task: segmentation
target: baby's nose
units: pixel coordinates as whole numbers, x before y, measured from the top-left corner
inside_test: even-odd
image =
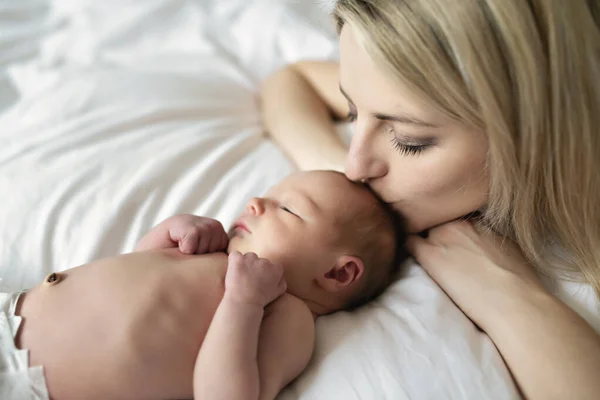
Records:
[[[264,212],[264,203],[263,199],[255,197],[253,198],[252,198],[248,204],[247,209],[248,212],[253,215],[258,216],[262,215]]]

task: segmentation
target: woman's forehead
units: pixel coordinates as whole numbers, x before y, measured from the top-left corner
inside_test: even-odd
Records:
[[[400,113],[408,115],[415,119],[428,121],[434,123],[440,122],[443,117],[435,108],[429,106],[421,99],[401,84],[399,80],[393,78],[390,72],[376,64],[363,47],[357,41],[352,28],[349,24],[345,24],[340,35],[340,87],[353,103],[364,113],[375,114],[394,115]]]
[[[340,36],[340,86],[352,99],[355,104],[369,109],[364,111],[389,111],[400,104],[407,93],[403,93],[401,86],[385,73],[383,69],[377,66],[361,45],[357,42],[351,27],[346,23]],[[388,107],[388,109],[373,109],[372,108]]]

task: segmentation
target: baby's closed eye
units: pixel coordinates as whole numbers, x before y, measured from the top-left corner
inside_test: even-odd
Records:
[[[298,218],[300,218],[299,214],[288,207],[283,205],[280,205],[280,209],[281,209],[285,212],[290,214]]]

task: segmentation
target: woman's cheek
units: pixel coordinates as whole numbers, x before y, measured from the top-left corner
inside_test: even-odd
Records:
[[[428,155],[426,150],[422,155],[412,156],[404,156],[406,159],[404,164],[393,169],[398,172],[392,181],[397,182],[396,187],[396,193],[402,200],[407,200],[435,194],[456,186],[461,180],[457,178],[455,170],[436,154]]]

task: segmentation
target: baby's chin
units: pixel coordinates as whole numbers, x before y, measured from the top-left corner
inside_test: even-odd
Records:
[[[229,254],[232,252],[237,251],[242,254],[245,254],[251,252],[255,252],[251,247],[242,237],[235,235],[230,238],[226,252]]]

